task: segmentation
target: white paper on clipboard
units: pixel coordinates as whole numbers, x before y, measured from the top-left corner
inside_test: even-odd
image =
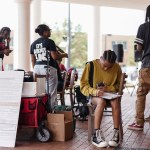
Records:
[[[122,96],[120,95],[116,94],[118,93],[113,93],[105,92],[104,93],[101,97],[102,98],[108,99],[109,100],[114,99]]]

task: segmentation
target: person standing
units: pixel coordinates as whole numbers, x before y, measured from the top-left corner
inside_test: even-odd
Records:
[[[9,49],[11,48],[9,46],[10,40],[10,35],[11,31],[9,27],[2,27],[0,31],[0,57],[1,65],[2,65],[0,69],[1,70],[3,71],[4,70],[3,63],[4,55],[6,56],[10,56],[8,55],[13,51]]]
[[[146,10],[146,16],[145,23],[141,24],[138,29],[137,35],[135,41],[135,42],[137,45],[137,51],[143,51],[142,56],[142,61],[141,68],[139,72],[139,76],[138,80],[139,82],[137,90],[137,97],[135,105],[136,105],[136,111],[135,120],[132,124],[128,125],[128,129],[135,130],[143,130],[144,126],[144,114],[145,108],[146,96],[148,93],[150,89],[150,5],[149,5]]]
[[[61,58],[68,57],[68,54],[66,53],[57,53],[56,48],[55,42],[51,39],[48,38],[51,36],[51,30],[48,26],[44,24],[40,24],[35,30],[35,32],[39,34],[41,36],[31,44],[30,50],[32,65],[34,69],[34,73],[40,75],[46,75],[47,63],[48,61],[49,63],[50,68],[48,69],[49,77],[48,82],[49,80],[49,92],[51,96],[51,108],[53,109],[54,106],[57,105],[57,100],[56,102],[57,96],[57,88],[58,80],[56,62],[57,64],[56,60]]]

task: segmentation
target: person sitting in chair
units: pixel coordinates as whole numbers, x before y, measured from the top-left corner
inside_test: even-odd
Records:
[[[122,72],[120,67],[118,63],[116,63],[116,59],[117,57],[114,51],[109,50],[105,50],[107,51],[104,51],[103,56],[98,59],[92,61],[93,63],[94,68],[93,77],[93,86],[92,88],[89,82],[89,77],[90,63],[87,63],[84,70],[81,78],[80,83],[81,92],[86,96],[90,96],[91,98],[91,103],[96,106],[95,112],[94,129],[94,133],[92,139],[92,144],[93,144],[98,147],[104,147],[111,146],[115,147],[118,146],[119,142],[119,116],[120,118],[119,100],[117,99],[108,100],[100,97],[105,93],[103,92],[118,92],[121,79],[121,76]],[[108,143],[106,142],[102,131],[100,128],[101,123],[104,109],[108,104],[110,104],[112,108],[112,113],[114,125],[113,133],[112,138]],[[104,85],[102,85],[103,82]],[[102,83],[100,84],[97,83]],[[97,85],[98,85],[98,89],[97,86]]]

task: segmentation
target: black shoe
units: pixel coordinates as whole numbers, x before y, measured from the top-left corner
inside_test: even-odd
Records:
[[[107,147],[108,145],[108,144],[105,140],[104,136],[101,130],[96,130],[93,136],[92,140],[92,144],[98,147],[102,147],[100,148],[104,147]]]
[[[119,144],[119,130],[115,129],[113,131],[113,135],[111,140],[110,140],[108,144],[110,145],[108,146],[117,147]]]

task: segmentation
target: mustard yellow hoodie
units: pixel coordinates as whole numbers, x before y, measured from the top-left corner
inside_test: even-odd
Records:
[[[101,66],[98,61],[100,60],[98,59],[94,60],[93,61],[94,68],[93,79],[93,87],[90,86],[89,81],[89,75],[90,67],[90,63],[87,64],[84,69],[80,82],[80,87],[82,94],[86,95],[84,96],[89,96],[91,95],[96,96],[96,84],[100,82],[104,82],[107,86],[106,91],[109,92],[117,92],[119,90],[119,86],[121,78],[121,72],[122,74],[121,67],[120,68],[119,64],[115,63],[112,68],[111,68],[107,70],[103,70]]]

